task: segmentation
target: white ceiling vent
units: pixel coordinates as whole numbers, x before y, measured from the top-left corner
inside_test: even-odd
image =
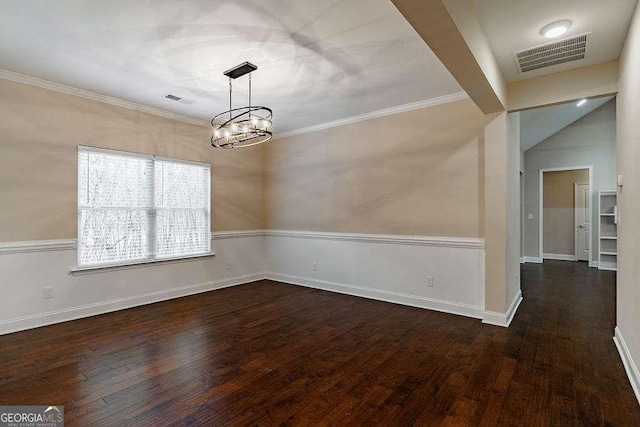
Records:
[[[569,62],[586,59],[587,49],[590,33],[584,34],[538,46],[514,53],[519,72],[522,73]]]

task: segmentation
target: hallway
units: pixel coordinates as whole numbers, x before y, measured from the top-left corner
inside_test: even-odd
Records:
[[[615,273],[589,268],[586,262],[577,262],[545,260],[544,264],[526,264],[522,266],[523,290],[524,299],[510,328],[509,341],[514,341],[513,350],[506,349],[506,356],[519,358],[502,412],[516,414],[526,408],[520,415],[534,424],[538,421],[543,425],[551,421],[555,425],[599,425],[610,423],[614,425],[640,425],[640,409],[612,338],[615,325]]]

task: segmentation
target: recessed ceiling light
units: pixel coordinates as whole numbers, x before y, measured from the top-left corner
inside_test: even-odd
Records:
[[[579,107],[583,105],[587,102],[587,99],[583,99],[579,101],[576,105],[578,107]]]
[[[567,20],[562,20],[550,24],[542,28],[541,33],[543,35],[547,38],[555,38],[560,36],[564,34],[568,30],[571,25],[571,21]]]

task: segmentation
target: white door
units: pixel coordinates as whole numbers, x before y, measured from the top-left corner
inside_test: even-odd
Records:
[[[589,225],[590,213],[589,185],[575,183],[575,198],[574,202],[575,222],[576,227],[575,232],[575,254],[577,260],[585,261],[589,261],[590,223]]]

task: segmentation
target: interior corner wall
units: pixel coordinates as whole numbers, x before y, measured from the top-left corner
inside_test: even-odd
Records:
[[[263,150],[212,150],[207,142],[209,130],[205,128],[46,89],[0,79],[0,277],[0,334],[209,290],[262,278],[264,270],[264,237],[254,235],[213,241],[216,257],[176,261],[74,275],[69,271],[76,266],[76,252],[72,245],[77,233],[77,145],[86,145],[210,163],[212,167],[212,226],[215,231],[264,229]],[[43,287],[54,287],[54,298],[43,299]]]
[[[525,209],[524,213],[525,257],[539,257],[539,211],[540,207],[539,176],[540,169],[570,167],[593,166],[593,177],[594,185],[591,203],[595,218],[597,218],[597,197],[598,191],[615,189],[616,171],[616,107],[615,100],[611,100],[525,152]],[[598,248],[598,223],[592,225],[592,248]],[[533,219],[527,218],[530,213]]]
[[[270,278],[282,281],[476,317],[481,317],[484,304],[484,252],[482,240],[483,184],[480,180],[483,170],[482,134],[486,118],[471,100],[461,100],[276,140],[267,146],[268,245]],[[433,276],[433,286],[427,286],[427,276]]]
[[[58,92],[3,80],[0,84],[0,130],[4,138],[0,150],[0,202],[0,267],[3,298],[0,308],[0,334],[271,277],[276,280],[475,317],[483,317],[485,291],[484,208],[485,197],[483,131],[487,117],[469,100],[452,102],[279,140],[252,150],[211,150],[207,145],[208,129]],[[213,241],[215,257],[71,274],[75,261],[75,249],[67,243],[76,238],[77,144],[212,163],[213,229],[220,236]],[[54,286],[54,299],[43,299],[43,287]],[[433,276],[433,286],[427,286],[427,276]]]
[[[616,337],[618,346],[630,379],[640,402],[640,327],[640,288],[639,284],[640,272],[640,174],[640,121],[637,116],[640,109],[640,5],[635,11],[620,61],[619,93],[617,97],[618,167],[617,172],[623,175],[623,186],[618,188],[618,206],[621,221],[618,228],[617,301],[617,319]]]

